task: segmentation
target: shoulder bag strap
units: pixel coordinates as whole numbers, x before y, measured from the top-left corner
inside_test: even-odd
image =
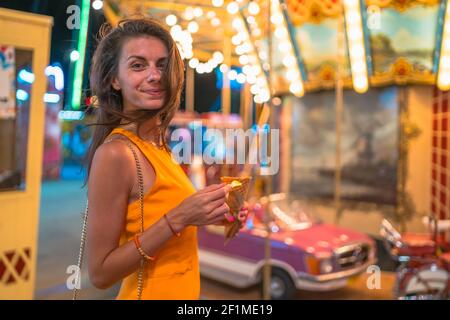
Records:
[[[84,254],[85,245],[86,241],[87,230],[88,210],[89,206],[87,200],[85,211],[83,218],[80,246],[78,259],[77,264],[76,284],[73,290],[73,300],[77,300],[77,293],[81,286],[81,271]],[[135,160],[138,181],[139,193],[141,226],[140,227],[140,232],[143,233],[144,231],[144,195],[143,178],[142,171],[138,157],[135,149],[131,142],[127,138],[127,144],[132,152]],[[142,293],[143,289],[143,274],[145,263],[145,259],[142,257],[140,261],[140,265],[139,269],[138,278],[137,299],[141,300]]]

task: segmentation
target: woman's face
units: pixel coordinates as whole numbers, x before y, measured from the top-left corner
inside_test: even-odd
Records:
[[[122,91],[124,111],[133,111],[142,109],[147,110],[158,110],[164,105],[165,93],[161,80],[168,61],[168,50],[162,41],[154,37],[149,36],[128,39],[123,45],[119,61],[118,74],[113,80],[112,85],[114,89]]]

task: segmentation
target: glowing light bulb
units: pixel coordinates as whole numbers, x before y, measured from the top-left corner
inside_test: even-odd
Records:
[[[220,67],[220,71],[223,73],[227,72],[229,68],[228,67],[226,64],[221,64]]]
[[[188,27],[188,31],[191,33],[195,33],[199,30],[199,26],[197,22],[193,21],[191,21],[190,23],[189,21]]]
[[[251,15],[257,15],[259,13],[260,9],[259,5],[254,1],[250,2],[248,6],[248,10]]]
[[[228,13],[232,14],[236,14],[239,10],[239,4],[235,1],[228,3],[227,9]]]
[[[215,7],[222,7],[224,3],[224,0],[212,0],[212,5]]]
[[[196,7],[193,11],[194,16],[198,18],[199,17],[203,15],[203,11],[200,7]]]
[[[165,20],[167,25],[170,26],[174,26],[177,22],[177,17],[175,15],[171,14],[167,16]]]
[[[102,9],[103,7],[103,1],[99,0],[94,0],[96,1],[93,1],[92,5],[93,9],[98,10]]]
[[[189,62],[189,66],[194,69],[199,65],[199,60],[196,58],[192,58]]]
[[[77,61],[80,57],[80,55],[78,51],[76,50],[72,50],[70,54],[70,60],[73,62]]]

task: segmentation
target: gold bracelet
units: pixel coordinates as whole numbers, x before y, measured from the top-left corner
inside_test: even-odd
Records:
[[[140,239],[139,238],[139,234],[136,234],[134,237],[134,242],[137,249],[141,256],[145,258],[146,260],[150,261],[154,261],[155,259],[155,257],[154,256],[150,256],[145,253],[141,247]]]

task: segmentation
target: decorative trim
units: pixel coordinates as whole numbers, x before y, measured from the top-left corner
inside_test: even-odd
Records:
[[[410,84],[424,84],[433,85],[436,81],[436,75],[429,71],[420,71],[416,70],[410,62],[405,58],[399,57],[390,67],[389,71],[382,73],[375,73],[370,79],[370,84],[374,86],[383,86],[393,84],[403,85]]]
[[[0,252],[0,285],[9,285],[14,284],[20,281],[28,281],[30,276],[31,255],[31,251],[29,247],[25,247],[25,248]]]
[[[320,24],[324,19],[332,17],[337,17],[340,12],[341,0],[286,0],[291,19],[293,24],[297,26],[307,22]]]
[[[387,8],[385,7],[393,8],[398,11],[402,12],[410,8],[418,5],[422,5],[429,6],[434,5],[440,2],[440,0],[366,0],[367,6],[375,5],[380,7],[381,8]]]

